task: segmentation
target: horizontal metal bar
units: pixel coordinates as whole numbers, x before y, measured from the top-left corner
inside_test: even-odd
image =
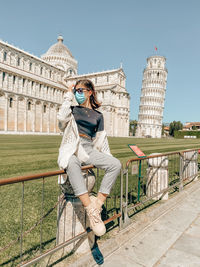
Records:
[[[52,254],[68,245],[77,240],[84,237],[91,231],[92,231],[90,228],[89,230],[85,231],[70,239],[64,242],[57,246],[52,249],[49,250],[37,257],[27,262],[23,263],[20,264],[21,267],[26,267],[31,265],[39,261],[47,256]],[[114,220],[119,217],[121,217],[121,213],[113,215],[111,218],[110,218],[104,221],[104,224],[108,224],[109,222]]]
[[[129,159],[126,163],[126,167],[127,169],[130,163],[135,161],[144,160],[152,158],[156,158],[166,156],[178,154],[177,155],[187,152],[189,152],[199,150],[200,150],[200,148],[193,148],[195,149],[190,149],[181,151],[169,152],[156,155],[148,156],[141,158],[135,158]]]
[[[35,174],[24,176],[15,177],[3,179],[0,179],[0,186],[4,185],[17,183],[27,181],[39,179],[47,177],[56,176],[56,175],[65,174],[65,171],[63,170],[57,170],[59,171],[44,172],[46,173]],[[86,170],[95,167],[92,165],[85,165],[87,166],[82,166],[81,170]]]
[[[68,245],[77,240],[87,235],[87,231],[85,231],[81,233],[75,237],[66,241],[67,242],[64,242],[50,250],[48,250],[48,251],[33,259],[25,263],[20,264],[19,266],[24,267],[26,267],[38,262],[39,261],[46,257],[47,256],[52,254]]]

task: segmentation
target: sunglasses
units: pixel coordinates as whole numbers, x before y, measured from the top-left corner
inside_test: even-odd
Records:
[[[86,91],[90,91],[90,89],[82,88],[75,89],[74,87],[73,91],[74,95],[77,91],[80,95],[81,93],[82,95],[83,91],[88,90]]]

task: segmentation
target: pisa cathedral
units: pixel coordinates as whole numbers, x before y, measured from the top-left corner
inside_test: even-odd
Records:
[[[125,85],[126,77],[122,67],[116,69],[100,72],[78,75],[78,63],[69,50],[63,43],[63,37],[59,36],[56,44],[52,45],[44,55],[40,58],[33,55],[5,42],[0,41],[0,134],[30,134],[59,135],[60,131],[58,127],[57,114],[62,103],[64,94],[67,88],[62,84],[68,84],[65,82],[73,82],[79,79],[86,78],[90,79],[94,83],[96,90],[98,100],[103,103],[99,110],[103,113],[104,117],[105,130],[109,136],[124,137],[129,135],[130,97]]]
[[[138,119],[138,123],[135,136],[138,137],[144,137],[161,138],[162,128],[163,112],[164,108],[165,94],[166,89],[167,75],[168,72],[165,66],[166,58],[162,56],[155,55],[147,58],[147,65],[143,73],[143,77],[141,93]]]

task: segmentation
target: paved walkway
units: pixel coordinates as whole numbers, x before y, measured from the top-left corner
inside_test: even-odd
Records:
[[[134,238],[130,236],[130,240],[116,250],[104,259],[104,263],[101,267],[172,267],[200,267],[200,184],[198,181],[194,192],[188,194],[183,201],[177,204],[175,208],[167,212],[155,221]]]

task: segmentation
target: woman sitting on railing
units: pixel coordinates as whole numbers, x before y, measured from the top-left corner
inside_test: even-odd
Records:
[[[59,149],[58,164],[61,169],[65,169],[72,187],[75,195],[79,197],[84,206],[89,218],[90,226],[95,234],[98,236],[105,234],[106,229],[101,217],[102,206],[116,180],[121,168],[121,162],[111,155],[109,147],[106,133],[104,129],[104,121],[103,114],[96,110],[101,105],[97,100],[94,85],[90,80],[85,79],[77,81],[75,85],[69,85],[68,92],[64,94],[64,101],[58,113],[59,129],[64,132],[61,144]],[[81,170],[81,163],[88,165],[93,165],[98,168],[106,170],[102,182],[97,197],[89,196]],[[79,105],[77,106],[72,106],[72,101],[74,96]],[[61,177],[61,184],[65,182]]]

